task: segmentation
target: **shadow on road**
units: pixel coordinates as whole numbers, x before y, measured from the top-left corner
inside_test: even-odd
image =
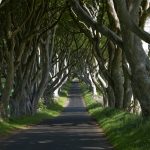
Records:
[[[16,135],[6,141],[0,143],[0,150],[111,150],[113,149],[111,145],[109,144],[102,131],[98,128],[96,124],[87,113],[82,100],[81,95],[80,89],[78,83],[72,83],[72,86],[69,93],[69,104],[65,109],[61,116],[58,117],[50,120],[46,120],[30,129],[22,133]]]

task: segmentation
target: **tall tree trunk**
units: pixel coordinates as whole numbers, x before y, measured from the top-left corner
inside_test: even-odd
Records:
[[[115,106],[115,97],[114,92],[111,86],[108,85],[107,89],[106,89],[108,100],[108,106],[114,108]]]
[[[131,6],[130,8],[130,12],[128,11],[127,10],[125,2],[115,0],[117,9],[118,16],[120,20],[122,31],[123,42],[123,46],[125,53],[127,59],[129,63],[131,68],[132,77],[133,93],[134,91],[135,97],[139,100],[142,110],[143,117],[144,116],[150,116],[150,97],[149,90],[150,92],[150,87],[149,62],[150,64],[149,59],[143,49],[141,39],[140,40],[139,35],[138,31],[136,36],[136,32],[133,26],[133,19],[137,26],[138,26],[139,20],[139,7],[140,1],[135,1],[132,3],[137,3]],[[124,18],[126,15],[131,15],[127,18]],[[129,29],[128,27],[130,22],[131,25]],[[125,19],[123,21],[122,17],[123,18]],[[133,32],[131,31],[132,29],[133,31]]]
[[[44,55],[43,59],[44,58],[45,59],[42,65],[43,70],[42,73],[42,78],[40,82],[39,86],[36,92],[35,96],[33,100],[33,114],[36,113],[38,101],[41,97],[43,94],[46,87],[46,83],[48,82],[49,68],[49,51],[48,53],[49,49],[46,48],[45,50],[43,49],[42,55]]]
[[[115,49],[115,53],[114,58],[112,62],[111,71],[113,83],[114,83],[113,86],[115,98],[115,107],[118,108],[123,108],[123,104],[124,92],[124,86],[123,88],[124,80],[122,66],[122,50],[120,48],[116,48],[118,49]]]
[[[1,104],[0,108],[2,109],[0,109],[2,117],[7,117],[8,115],[8,107],[11,94],[13,88],[14,74],[14,60],[13,49],[11,52],[6,55],[8,55],[7,60],[7,74],[6,81],[4,87],[2,91],[1,103],[0,106]]]
[[[124,80],[124,95],[123,106],[124,110],[128,110],[128,109],[130,106],[131,105],[131,101],[133,94],[131,83],[131,78],[130,80],[131,73],[129,72],[129,68],[126,61],[125,56],[123,53],[123,66]]]

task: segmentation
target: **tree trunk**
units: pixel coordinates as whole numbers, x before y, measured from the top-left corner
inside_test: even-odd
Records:
[[[123,1],[119,1],[115,0],[117,9],[118,16],[120,20],[122,32],[123,42],[123,46],[125,53],[127,59],[129,63],[131,68],[132,78],[131,78],[133,90],[134,93],[136,98],[139,100],[142,110],[143,117],[144,116],[150,116],[150,97],[149,90],[150,92],[150,87],[149,62],[150,64],[149,59],[143,49],[141,40],[137,35],[140,33],[135,34],[136,32],[132,27],[128,28],[129,25],[127,24],[132,23],[131,25],[133,25],[133,19],[137,26],[139,22],[139,4],[138,6],[139,1],[133,1],[138,4],[136,5],[131,4],[133,6],[131,10],[130,11],[130,16],[127,21],[127,18],[126,17],[123,21],[124,16],[128,14],[129,16],[129,13],[125,7],[124,4],[120,3]],[[131,31],[132,29],[133,31],[133,32]],[[132,16],[132,20],[131,18]]]
[[[129,68],[126,61],[124,54],[123,57],[123,66],[124,80],[124,95],[123,106],[124,110],[128,110],[128,108],[129,108],[131,104],[131,100],[133,95],[133,93],[131,85],[131,81],[130,77],[131,73],[129,72]]]
[[[116,48],[118,49],[115,49],[115,53],[114,58],[112,62],[111,68],[111,72],[112,76],[111,75],[113,82],[113,86],[115,98],[115,107],[118,108],[123,108],[123,104],[124,92],[124,86],[123,88],[124,80],[122,66],[122,50],[120,48]]]
[[[108,100],[108,106],[114,108],[115,106],[115,97],[113,89],[112,90],[111,86],[108,86],[107,90],[106,88]]]
[[[13,49],[9,54],[8,52],[7,63],[7,75],[5,85],[2,91],[1,103],[0,106],[1,104],[0,108],[2,109],[0,109],[2,117],[8,117],[8,107],[11,94],[13,88],[14,74],[14,60]]]

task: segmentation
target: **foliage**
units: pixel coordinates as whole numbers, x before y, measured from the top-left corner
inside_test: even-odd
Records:
[[[112,0],[108,1],[100,0],[54,0],[50,1],[44,0],[11,0],[0,2],[0,24],[1,28],[0,33],[0,118],[6,118],[16,116],[33,115],[37,110],[37,105],[40,99],[39,108],[46,109],[44,103],[50,103],[53,96],[58,96],[58,92],[62,86],[70,76],[75,76],[88,84],[90,89],[93,89],[93,93],[96,95],[97,91],[101,91],[104,101],[104,106],[107,102],[108,106],[125,110],[129,110],[133,100],[134,101],[133,112],[138,105],[137,113],[141,112],[143,116],[150,116],[150,96],[149,92],[150,84],[150,80],[148,72],[150,72],[150,66],[149,57],[145,52],[142,46],[142,40],[150,44],[150,35],[142,30],[146,20],[149,16],[150,4],[148,0],[140,2],[138,1],[124,1]]]
[[[86,103],[88,110],[92,116],[94,118],[95,118],[98,123],[104,130],[109,139],[114,146],[116,150],[149,150],[150,146],[150,135],[148,131],[150,131],[150,119],[144,119],[140,116],[138,116],[119,110],[111,108],[105,108],[101,107],[98,103],[93,100],[92,97],[91,93],[90,93],[86,91],[88,90],[84,91],[84,99]]]
[[[69,82],[68,80],[67,83],[60,88],[64,90],[61,90],[60,92],[60,96],[65,97],[69,96],[68,95],[68,92],[70,88],[71,84],[70,80]]]

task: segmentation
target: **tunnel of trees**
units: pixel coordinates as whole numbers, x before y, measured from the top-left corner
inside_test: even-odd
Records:
[[[43,98],[46,104],[50,103],[55,96],[58,96],[58,93],[64,83],[72,77],[76,77],[88,84],[94,95],[101,92],[103,99],[103,106],[117,108],[128,111],[133,107],[133,113],[138,105],[144,117],[150,116],[150,66],[149,53],[145,51],[142,45],[142,40],[150,44],[150,34],[144,30],[145,23],[150,14],[150,2],[147,0],[2,0],[0,3],[0,117],[5,118],[13,116],[18,117],[24,115],[32,115],[36,113],[39,100]]]

